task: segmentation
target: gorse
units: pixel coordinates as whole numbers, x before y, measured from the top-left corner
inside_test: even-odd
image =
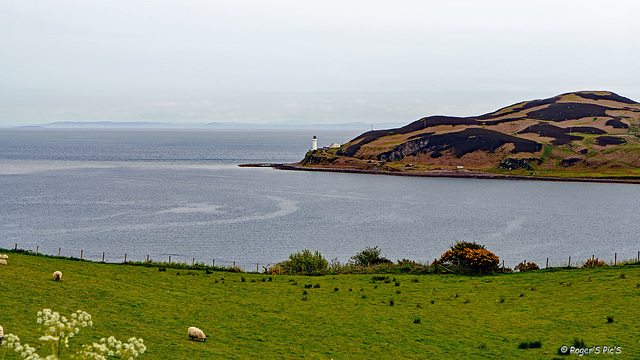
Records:
[[[43,343],[43,348],[50,348],[51,354],[45,357],[40,356],[35,349],[27,344],[21,344],[19,337],[13,334],[7,334],[6,340],[2,345],[6,347],[3,353],[2,360],[6,355],[7,349],[12,349],[25,359],[30,360],[37,360],[41,359],[52,360],[61,359],[61,351],[63,347],[69,348],[69,339],[73,338],[82,328],[93,326],[91,315],[83,311],[79,310],[67,317],[48,309],[44,309],[37,314],[37,323],[41,325],[42,336],[38,339]],[[130,338],[128,343],[124,343],[113,337],[103,338],[97,343],[90,345],[82,345],[82,349],[74,354],[70,354],[69,358],[84,360],[105,360],[109,357],[118,357],[124,359],[133,359],[144,353],[146,348],[142,339]]]
[[[480,245],[474,242],[457,242],[450,246],[450,250],[447,250],[441,257],[439,262],[459,269],[482,274],[497,269],[499,262],[499,258],[493,253],[485,249],[483,245]]]

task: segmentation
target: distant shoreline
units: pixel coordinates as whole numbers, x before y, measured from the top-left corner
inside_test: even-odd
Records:
[[[463,170],[435,170],[427,172],[370,170],[339,168],[327,168],[307,167],[301,166],[296,163],[256,163],[254,164],[242,164],[237,166],[244,167],[271,167],[279,170],[302,171],[316,171],[345,173],[394,176],[419,177],[469,178],[474,179],[522,180],[564,182],[610,183],[635,184],[640,184],[640,180],[618,179],[577,178],[536,177],[532,176],[513,175],[497,174],[477,171]]]

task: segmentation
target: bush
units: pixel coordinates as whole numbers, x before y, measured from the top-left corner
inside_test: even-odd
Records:
[[[289,260],[282,261],[275,266],[276,269],[281,268],[284,272],[295,273],[301,273],[307,275],[322,275],[327,269],[328,265],[328,261],[322,257],[321,253],[317,251],[314,253],[306,249],[301,252],[289,255]],[[272,273],[276,273],[273,270]]]
[[[588,259],[582,266],[582,268],[587,268],[604,267],[609,266],[602,260],[600,260],[597,258],[593,259]]]
[[[457,242],[450,246],[450,250],[446,251],[441,257],[439,261],[440,263],[456,267],[460,270],[469,271],[482,274],[497,269],[499,262],[499,258],[493,253],[485,249],[484,246],[476,243],[464,242]]]
[[[354,265],[359,266],[368,266],[382,264],[389,264],[393,262],[381,256],[381,250],[376,246],[372,248],[367,247],[362,251],[356,255],[350,258]]]
[[[523,261],[523,262],[517,265],[514,269],[515,271],[524,272],[528,271],[539,270],[540,269],[538,265],[536,263]]]
[[[523,342],[519,344],[518,349],[528,349],[541,348],[541,341],[533,341],[531,342]]]

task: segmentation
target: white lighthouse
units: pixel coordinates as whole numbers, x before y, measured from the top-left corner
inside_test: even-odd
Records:
[[[312,142],[312,146],[311,150],[313,151],[317,150],[317,138],[314,134]]]

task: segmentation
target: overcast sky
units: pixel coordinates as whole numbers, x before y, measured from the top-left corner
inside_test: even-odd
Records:
[[[302,124],[364,122],[373,124],[387,122],[407,123],[424,116],[440,114],[463,116],[480,115],[523,100],[542,98],[577,90],[609,90],[640,102],[640,0],[538,0],[534,1],[462,0],[433,1],[417,0],[201,0],[107,0],[0,0],[0,126],[40,124],[58,121],[155,121],[181,123],[236,122],[259,123],[288,122]]]

